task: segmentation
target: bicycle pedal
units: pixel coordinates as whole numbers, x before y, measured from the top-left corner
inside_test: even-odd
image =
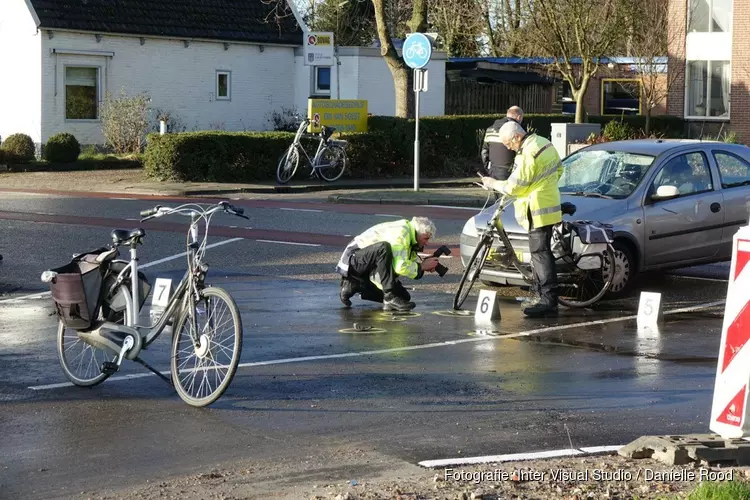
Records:
[[[111,375],[115,373],[119,370],[119,365],[118,367],[117,363],[106,361],[101,364],[101,365],[100,369],[102,374]]]

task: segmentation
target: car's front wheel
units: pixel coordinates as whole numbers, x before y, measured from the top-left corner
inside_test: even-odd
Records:
[[[634,252],[629,245],[621,240],[615,240],[612,245],[614,250],[614,278],[607,294],[608,298],[615,299],[623,297],[630,291],[635,275],[637,272],[635,262]]]

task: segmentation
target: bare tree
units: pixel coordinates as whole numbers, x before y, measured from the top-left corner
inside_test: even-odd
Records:
[[[622,39],[626,24],[626,10],[623,0],[526,0],[531,12],[530,32],[525,35],[519,48],[529,56],[551,57],[551,67],[565,79],[570,85],[573,96],[577,104],[575,122],[582,123],[584,110],[583,99],[590,82],[599,70],[603,58],[611,56]]]
[[[669,0],[631,0],[632,18],[638,20],[637,29],[632,31],[629,37],[629,45],[630,53],[635,59],[634,65],[640,85],[639,91],[642,106],[646,116],[645,132],[650,133],[650,122],[652,110],[665,101],[674,84],[682,76],[683,68],[674,67],[667,70],[667,55],[670,44],[676,42],[679,34],[676,30],[670,30]]]
[[[484,24],[484,33],[488,41],[490,53],[495,57],[518,55],[523,38],[523,32],[533,7],[534,0],[471,0],[479,12],[479,17]]]
[[[447,52],[450,57],[468,57],[480,55],[480,40],[484,34],[485,27],[482,10],[482,3],[487,4],[491,0],[429,0],[430,18],[434,29],[440,36],[440,47]]]

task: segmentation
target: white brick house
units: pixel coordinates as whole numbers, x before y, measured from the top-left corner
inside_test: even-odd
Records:
[[[43,144],[53,134],[64,131],[74,134],[81,144],[103,144],[98,104],[107,92],[118,95],[123,87],[129,95],[144,92],[151,97],[151,106],[175,114],[188,129],[264,130],[269,128],[267,114],[295,102],[295,48],[302,45],[302,32],[292,16],[281,19],[278,25],[270,14],[270,7],[260,0],[162,0],[155,2],[140,0],[92,0],[71,2],[64,0],[0,0],[0,51],[3,55],[3,67],[13,73],[0,79],[0,138],[19,132],[29,134],[36,144]]]

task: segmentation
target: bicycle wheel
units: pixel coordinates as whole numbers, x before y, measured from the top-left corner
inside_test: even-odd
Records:
[[[576,308],[580,308],[589,306],[600,300],[608,290],[612,283],[614,278],[613,265],[614,267],[614,251],[611,245],[608,244],[606,253],[599,269],[585,270],[578,269],[574,274],[576,278],[573,281],[558,285],[560,292],[558,298],[559,303],[567,307]],[[568,295],[561,292],[570,288],[573,292]]]
[[[492,237],[486,234],[479,242],[468,264],[465,269],[454,297],[453,310],[459,310],[466,299],[474,283],[478,277],[491,247]]]
[[[280,158],[277,166],[277,170],[276,174],[277,180],[280,184],[285,184],[293,177],[299,165],[300,156],[297,148],[296,148],[294,144],[288,148]]]
[[[109,374],[101,373],[101,366],[104,361],[113,361],[117,359],[116,355],[107,350],[90,345],[79,338],[76,331],[65,327],[63,323],[59,321],[57,337],[57,348],[58,358],[66,378],[76,386],[85,387],[95,386],[108,378]],[[120,324],[126,324],[131,315],[129,305],[124,312],[110,312],[106,320]],[[121,285],[128,294],[127,287]]]
[[[192,330],[192,323],[189,319],[190,308],[185,308],[175,326],[172,343],[171,366],[172,381],[180,397],[191,406],[202,407],[215,402],[225,391],[231,382],[238,366],[242,347],[242,335],[243,331],[239,309],[231,296],[224,289],[209,287],[200,291],[200,300],[195,304],[197,333]],[[193,337],[197,338],[197,346],[193,344]]]
[[[343,174],[346,168],[348,159],[346,153],[345,148],[336,144],[331,144],[325,148],[321,155],[320,163],[323,165],[317,169],[323,179],[329,182],[337,181]]]

